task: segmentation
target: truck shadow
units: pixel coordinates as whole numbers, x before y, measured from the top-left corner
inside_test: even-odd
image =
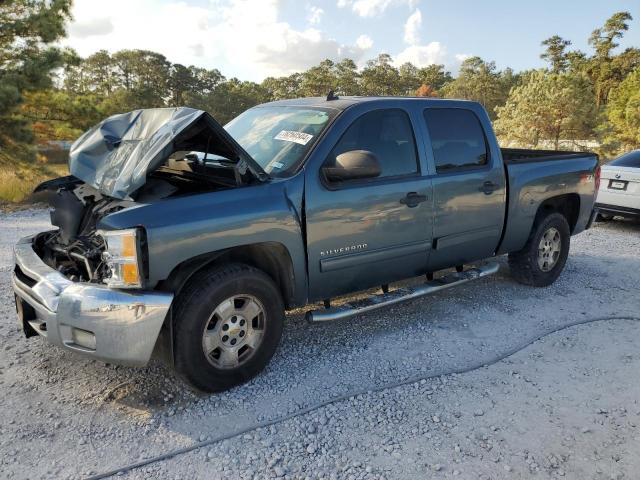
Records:
[[[619,217],[615,217],[611,220],[606,222],[596,222],[592,228],[602,228],[611,231],[623,233],[637,234],[640,233],[640,218],[636,219]]]

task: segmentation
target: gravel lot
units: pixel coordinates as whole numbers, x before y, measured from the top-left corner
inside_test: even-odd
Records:
[[[0,214],[0,476],[7,478],[82,478],[114,469],[301,410],[316,403],[356,391],[373,390],[270,426],[123,473],[123,478],[487,478],[545,478],[635,479],[640,471],[640,322],[623,318],[640,317],[640,224],[621,222],[602,224],[574,238],[566,270],[555,285],[542,289],[525,288],[510,279],[505,257],[499,274],[426,298],[346,321],[323,325],[306,325],[300,311],[289,315],[280,349],[265,372],[250,383],[223,394],[202,397],[187,390],[161,363],[142,369],[129,369],[86,360],[47,344],[40,338],[25,340],[16,326],[10,281],[12,245],[18,237],[44,228],[49,223],[44,209]],[[568,328],[549,335],[497,363],[462,374],[452,374],[380,391],[379,387],[411,377],[481,365],[548,330],[580,320],[615,316],[620,318]]]

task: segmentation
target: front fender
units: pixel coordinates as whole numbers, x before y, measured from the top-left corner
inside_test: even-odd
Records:
[[[104,218],[100,224],[100,228],[128,228],[140,226],[145,228],[147,236],[149,271],[149,284],[154,285],[163,280],[167,279],[176,266],[192,258],[227,249],[260,243],[278,243],[285,247],[293,264],[295,299],[306,298],[306,261],[301,222],[300,224],[304,178],[301,174],[293,178],[223,191],[167,199],[112,214]]]

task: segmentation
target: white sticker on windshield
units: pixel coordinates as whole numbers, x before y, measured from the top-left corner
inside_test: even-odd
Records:
[[[274,139],[287,141],[297,143],[302,145],[306,145],[314,136],[303,132],[289,131],[283,130],[274,137]]]

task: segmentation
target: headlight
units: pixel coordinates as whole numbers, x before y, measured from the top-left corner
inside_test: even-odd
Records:
[[[110,271],[111,275],[103,280],[109,287],[118,288],[140,288],[142,285],[142,279],[140,271],[140,256],[139,233],[137,229],[127,229],[125,230],[112,230],[114,231],[101,230],[96,233],[104,239],[106,246],[106,250],[103,254],[103,259]]]

